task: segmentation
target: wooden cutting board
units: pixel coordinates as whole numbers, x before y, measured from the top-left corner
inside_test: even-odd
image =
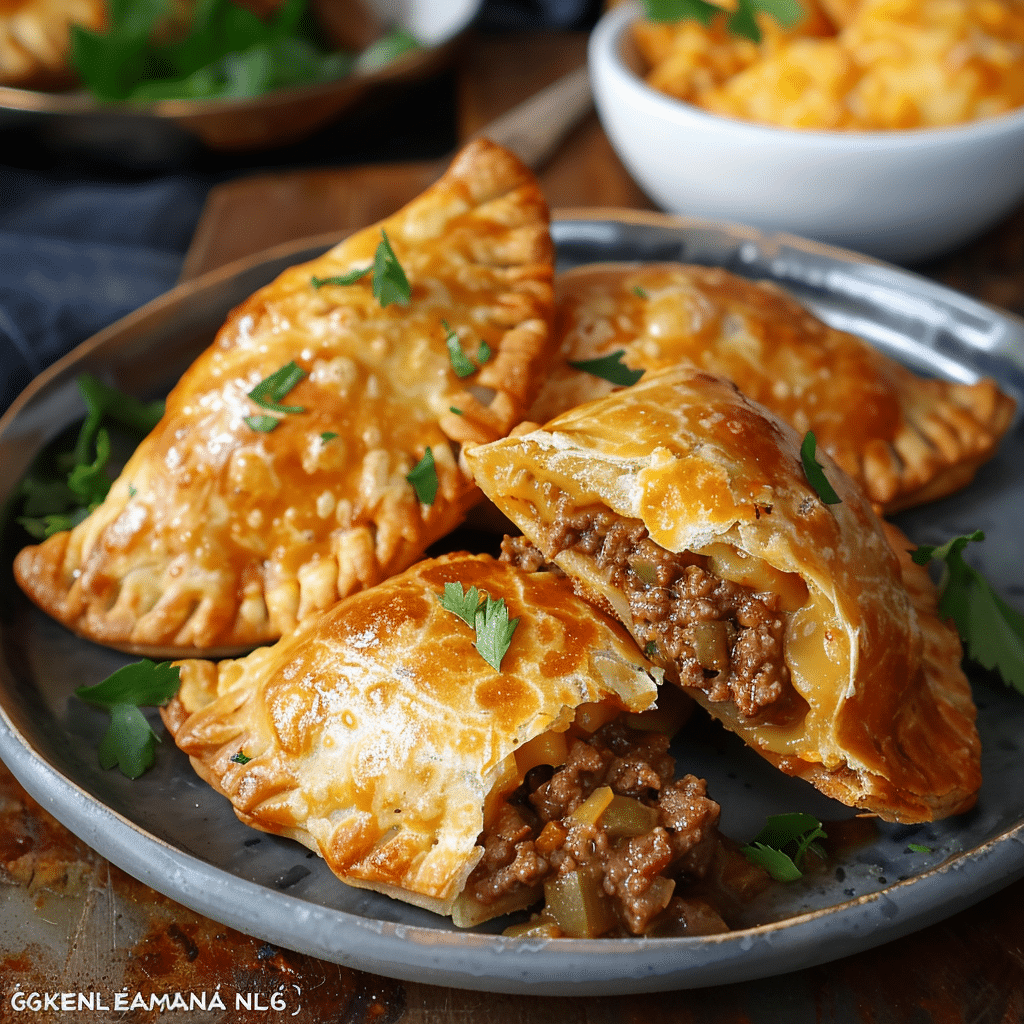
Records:
[[[383,218],[414,197],[441,174],[449,160],[291,170],[238,178],[215,187],[209,195],[182,268],[182,281],[280,243],[333,231],[343,234]],[[512,46],[507,36],[470,36],[457,54],[457,124],[459,140],[465,142],[500,115],[565,74],[586,65],[586,33],[534,33],[516,37]],[[654,209],[616,157],[593,111],[565,139],[558,150],[537,173],[550,207],[610,206]]]

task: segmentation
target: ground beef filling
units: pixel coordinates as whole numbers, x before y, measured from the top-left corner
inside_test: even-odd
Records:
[[[786,619],[779,609],[779,597],[716,576],[708,570],[708,559],[690,552],[672,553],[653,542],[642,522],[622,519],[602,507],[559,514],[543,544],[552,556],[573,548],[591,557],[608,574],[610,584],[627,597],[633,618],[635,638],[651,660],[669,670],[683,686],[702,689],[713,702],[731,701],[744,717],[781,725],[798,720],[806,713],[806,704],[793,688],[783,650]],[[544,555],[525,538],[505,538],[501,557],[533,571],[547,565]]]
[[[556,769],[534,768],[478,840],[485,852],[467,884],[467,894],[487,905],[525,889],[545,893],[547,902],[534,921],[549,921],[575,937],[636,934],[710,934],[729,930],[726,918],[767,885],[767,877],[718,832],[719,805],[707,796],[704,781],[690,775],[675,780],[675,761],[667,752],[669,738],[659,733],[634,731],[616,719],[588,738],[573,740],[566,763]],[[594,821],[575,821],[572,816],[599,787],[609,787],[621,801]]]

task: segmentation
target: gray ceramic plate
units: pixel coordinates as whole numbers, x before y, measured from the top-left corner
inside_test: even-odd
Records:
[[[0,753],[30,794],[99,852],[145,882],[193,909],[273,943],[361,969],[408,980],[503,992],[593,995],[694,987],[758,978],[825,962],[890,940],[952,914],[1024,875],[1024,761],[1018,748],[1024,733],[1024,698],[981,675],[974,679],[984,750],[984,783],[976,809],[957,819],[925,827],[879,826],[858,843],[842,842],[823,872],[782,887],[749,909],[749,927],[712,938],[516,941],[490,931],[460,932],[427,912],[338,883],[322,863],[297,844],[251,831],[237,822],[227,803],[194,776],[186,760],[170,743],[159,747],[156,768],[134,783],[98,767],[95,750],[105,719],[71,696],[75,686],[97,682],[128,659],[75,638],[27,605],[10,579],[8,550],[0,590]],[[909,273],[796,239],[768,238],[742,229],[652,215],[591,213],[566,214],[553,226],[562,268],[601,259],[679,259],[725,266],[743,275],[777,280],[833,323],[861,334],[920,371],[965,380],[992,374],[1019,400],[1024,399],[1024,324]],[[39,379],[0,422],[0,461],[5,477],[3,499],[42,444],[82,413],[73,378],[88,370],[141,395],[156,393],[170,384],[213,334],[231,308],[286,266],[323,250],[326,240],[311,240],[226,268],[167,294],[89,341]],[[1018,420],[1001,451],[966,492],[901,518],[912,538],[928,544],[981,527],[988,536],[970,555],[1006,599],[1023,608],[1024,433]],[[723,808],[722,830],[745,842],[770,813],[807,809],[849,838],[850,811],[775,771],[724,733],[705,726],[684,737],[675,750],[682,769],[704,775]]]

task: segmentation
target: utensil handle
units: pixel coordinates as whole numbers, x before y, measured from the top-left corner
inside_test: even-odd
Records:
[[[485,126],[474,137],[485,137],[515,153],[526,164],[536,170],[552,155],[566,136],[592,108],[592,96],[587,68],[585,66],[565,75]]]

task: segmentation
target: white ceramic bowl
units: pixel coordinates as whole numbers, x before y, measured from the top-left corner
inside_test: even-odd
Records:
[[[652,89],[641,79],[639,59],[627,29],[641,13],[638,4],[628,3],[609,10],[593,30],[589,46],[589,64],[596,107],[609,140],[638,184],[657,205],[671,212],[747,224],[766,232],[783,231],[832,243],[900,263],[919,262],[948,251],[994,224],[1024,198],[1024,110],[954,128],[858,133],[782,129],[718,116]]]

